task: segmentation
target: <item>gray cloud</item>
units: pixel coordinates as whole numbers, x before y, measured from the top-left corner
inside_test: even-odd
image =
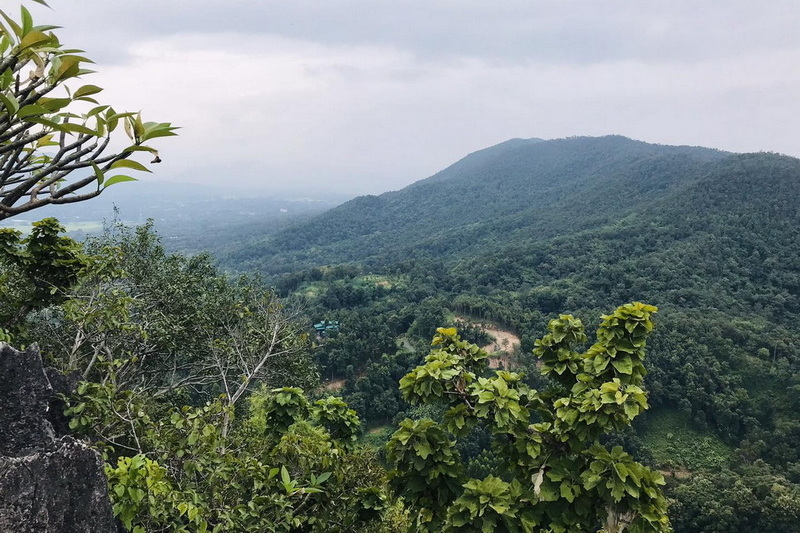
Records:
[[[83,30],[90,28],[101,35],[124,35],[126,39],[182,33],[222,33],[231,32],[272,35],[330,45],[376,45],[404,49],[425,58],[475,57],[501,61],[529,61],[594,63],[612,60],[672,60],[690,62],[761,49],[796,48],[800,42],[797,31],[800,13],[794,0],[773,0],[767,3],[738,0],[721,3],[715,0],[677,0],[673,1],[589,0],[546,1],[514,0],[501,2],[408,0],[404,1],[326,0],[264,1],[142,0],[134,2],[109,2],[105,0],[53,0],[54,15]],[[105,42],[113,48],[119,44],[110,39]]]
[[[406,1],[298,0],[287,2],[248,0],[139,0],[130,3],[101,0],[50,0],[54,10],[35,9],[37,21],[61,23],[64,42],[83,48],[100,64],[91,81],[107,88],[106,99],[129,109],[146,111],[146,118],[169,119],[184,126],[180,138],[163,142],[165,157],[158,177],[191,181],[224,181],[283,189],[380,193],[431,174],[469,152],[514,137],[553,137],[617,133],[653,142],[706,145],[736,151],[771,150],[800,155],[800,104],[795,102],[800,86],[800,11],[793,0],[775,0],[761,5],[747,0],[601,1]]]

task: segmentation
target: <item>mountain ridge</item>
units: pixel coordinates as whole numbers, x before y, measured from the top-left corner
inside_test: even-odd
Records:
[[[608,222],[613,213],[624,213],[662,194],[689,176],[697,176],[705,164],[717,162],[733,154],[706,148],[654,145],[619,136],[581,137],[548,141],[515,139],[470,154],[440,172],[397,191],[358,197],[307,221],[260,241],[246,243],[239,251],[231,250],[230,261],[246,261],[261,247],[272,264],[261,267],[267,274],[274,274],[317,265],[306,253],[313,248],[313,255],[328,255],[331,263],[364,260],[382,254],[399,240],[426,241],[439,234],[443,236],[501,220],[498,230],[512,230],[527,226],[547,237],[554,235],[555,221],[563,220],[570,209],[583,210],[583,226]],[[610,184],[619,189],[628,187],[626,201],[609,201],[601,197]]]

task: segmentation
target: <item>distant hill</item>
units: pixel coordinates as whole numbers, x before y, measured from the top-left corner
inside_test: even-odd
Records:
[[[226,260],[235,268],[260,270],[271,276],[281,293],[302,297],[311,315],[342,323],[341,334],[318,347],[317,359],[328,377],[348,378],[342,393],[370,421],[388,420],[407,407],[395,392],[397,380],[425,354],[432,331],[461,317],[502,326],[520,336],[523,349],[511,362],[526,369],[534,387],[543,387],[530,352],[548,320],[563,312],[587,319],[631,300],[657,305],[656,330],[646,349],[651,410],[617,439],[671,476],[666,490],[675,503],[670,512],[676,532],[797,531],[797,518],[783,518],[790,505],[772,495],[788,495],[800,502],[800,307],[800,160],[771,153],[736,154],[695,147],[654,145],[615,136],[551,140],[512,140],[470,155],[435,175],[396,192],[357,198],[309,220],[231,248]],[[596,324],[585,324],[590,335]]]
[[[550,141],[516,139],[473,153],[437,174],[395,192],[356,198],[303,224],[296,225],[269,238],[250,242],[229,254],[230,261],[245,264],[257,262],[263,270],[274,274],[326,263],[398,259],[459,249],[460,253],[471,253],[510,244],[519,238],[540,240],[612,222],[694,183],[732,154],[704,148],[663,146],[644,143],[617,136],[596,138],[575,138]]]

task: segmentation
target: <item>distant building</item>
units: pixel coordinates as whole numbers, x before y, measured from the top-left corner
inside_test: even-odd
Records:
[[[318,337],[326,337],[331,333],[335,333],[339,331],[339,321],[334,321],[324,320],[320,322],[313,325]]]

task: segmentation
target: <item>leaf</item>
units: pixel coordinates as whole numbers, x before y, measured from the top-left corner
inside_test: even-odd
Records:
[[[18,39],[22,39],[23,35],[22,32],[22,28],[2,10],[0,10],[0,14],[6,21],[12,29],[14,33]]]
[[[30,116],[46,114],[50,112],[41,105],[33,104],[23,106],[17,113],[18,118],[25,118]]]
[[[0,101],[2,101],[4,107],[9,115],[15,115],[19,109],[19,103],[13,94],[0,93]]]
[[[98,136],[98,132],[87,127],[83,125],[66,122],[66,123],[57,124],[55,129],[66,132],[71,133],[78,133],[91,136]]]
[[[146,172],[152,172],[142,164],[136,161],[128,159],[120,159],[112,164],[110,168],[114,169],[117,168],[129,168],[135,170]]]
[[[280,471],[281,479],[284,485],[288,485],[291,484],[291,479],[289,474],[288,471],[285,466],[282,466]]]
[[[621,463],[615,463],[614,462],[613,467],[619,478],[623,481],[625,481],[628,475],[628,472],[626,467]]]
[[[631,420],[636,417],[639,413],[639,409],[638,404],[629,402],[624,403],[624,410],[627,417]]]
[[[125,132],[132,141],[136,142],[133,131],[130,121],[127,116],[123,121],[124,130]]]
[[[72,100],[68,98],[51,98],[43,97],[38,99],[37,104],[47,109],[51,112],[55,112],[59,111],[70,104]]]
[[[51,37],[44,33],[43,32],[34,30],[27,33],[24,38],[20,41],[19,48],[20,51],[33,47],[37,45],[51,41]]]
[[[94,161],[91,161],[91,165],[95,172],[95,176],[96,176],[98,184],[98,188],[99,187],[103,185],[104,177],[104,173]]]
[[[612,360],[612,365],[619,373],[628,375],[632,374],[633,365],[630,356],[625,356]]]
[[[118,183],[126,182],[131,181],[138,181],[138,179],[125,175],[116,175],[105,180],[105,185],[103,189],[107,188]]]
[[[533,489],[534,487],[534,495],[539,496],[541,490],[541,486],[544,478],[545,467],[543,464],[535,477],[534,484]]]
[[[87,96],[101,92],[103,89],[95,85],[84,85],[75,91],[73,95],[74,98],[79,98]]]
[[[22,29],[22,34],[25,35],[29,33],[33,27],[33,21],[32,17],[30,13],[24,5],[19,8],[21,9]]]

